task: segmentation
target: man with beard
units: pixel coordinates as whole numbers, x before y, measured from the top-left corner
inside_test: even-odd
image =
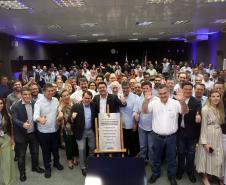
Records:
[[[176,84],[174,88],[174,92],[176,92],[180,90],[183,83],[187,82],[188,80],[187,73],[185,72],[180,72],[178,76],[178,81],[180,82]]]
[[[6,108],[9,114],[11,115],[11,108],[14,103],[18,101],[21,97],[21,93],[22,85],[21,81],[17,80],[15,80],[12,85],[13,85],[13,92],[7,96],[6,101]]]
[[[6,101],[6,108],[8,113],[10,117],[11,118],[12,118],[11,111],[12,106],[19,100],[20,100],[21,97],[21,93],[22,85],[21,81],[17,80],[15,80],[12,85],[13,85],[13,92],[7,96]],[[15,156],[14,160],[17,161],[18,158],[16,157],[18,156],[16,144],[15,147]]]
[[[154,88],[152,90],[152,94],[153,96],[157,96],[158,94],[158,88],[161,84],[161,80],[162,80],[160,76],[155,76],[154,83]]]
[[[39,98],[42,96],[39,92],[39,87],[36,83],[32,83],[32,85],[31,83],[29,87],[31,92],[32,98],[32,99],[35,103],[38,99]]]
[[[96,94],[97,93],[93,90],[88,89],[88,82],[86,78],[87,77],[81,77],[79,80],[79,82],[80,90],[75,91],[70,97],[74,103],[78,103],[82,101],[82,96],[84,92],[88,90],[89,91],[91,92],[94,97]]]

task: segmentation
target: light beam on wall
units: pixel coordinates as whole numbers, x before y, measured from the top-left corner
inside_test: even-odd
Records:
[[[210,60],[209,62],[214,66],[212,67],[216,68],[216,63],[217,47],[217,43],[219,39],[219,33],[217,34],[211,35],[209,38],[209,42],[210,56]]]
[[[192,63],[193,67],[196,63],[197,57],[197,42],[193,42],[191,48],[192,46],[191,50],[192,48],[192,55],[193,65]]]

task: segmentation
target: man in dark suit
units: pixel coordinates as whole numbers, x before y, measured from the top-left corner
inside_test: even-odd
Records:
[[[32,167],[32,171],[34,171],[38,173],[44,173],[44,170],[38,166],[38,158],[39,148],[38,141],[36,135],[36,124],[33,120],[34,101],[33,103],[32,101],[30,89],[26,87],[23,87],[21,93],[21,97],[22,99],[20,100],[12,106],[12,115],[14,131],[14,139],[17,147],[18,157],[18,166],[20,174],[20,178],[21,182],[26,180],[25,165],[25,157],[28,144],[29,146],[31,155]]]
[[[29,71],[28,75],[29,79],[30,77],[34,77],[32,78],[36,81],[35,82],[39,84],[40,80],[40,75],[36,70],[36,66],[32,66],[32,70],[30,71]]]
[[[117,95],[115,95],[107,93],[107,86],[105,82],[100,82],[98,85],[98,89],[99,95],[95,95],[93,99],[93,102],[96,103],[97,107],[97,113],[105,113],[109,111],[109,113],[119,113],[120,111],[120,107],[125,107],[127,104],[125,99],[126,98],[122,96],[121,95],[120,100]]]
[[[72,122],[72,126],[78,146],[79,152],[79,157],[80,165],[82,172],[82,173],[85,177],[86,173],[86,139],[88,139],[89,152],[89,156],[93,156],[94,155],[95,143],[95,137],[94,130],[95,126],[94,122],[95,118],[95,111],[96,107],[94,103],[90,102],[92,101],[92,93],[89,91],[84,91],[83,94],[82,98],[82,102],[73,106],[71,112],[71,116],[68,118],[71,118]]]
[[[196,182],[194,162],[195,154],[195,150],[196,144],[199,138],[201,125],[201,118],[200,114],[201,108],[201,102],[192,97],[192,92],[193,86],[190,82],[186,82],[182,84],[182,91],[185,101],[189,108],[189,112],[187,114],[183,115],[181,114],[178,119],[179,126],[178,133],[178,147],[178,159],[177,178],[179,181],[182,177],[184,172],[186,171],[191,182],[194,183]]]

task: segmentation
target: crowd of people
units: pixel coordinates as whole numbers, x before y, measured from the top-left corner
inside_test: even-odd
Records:
[[[167,172],[170,185],[177,185],[177,180],[181,180],[186,172],[191,183],[196,183],[196,171],[200,174],[205,185],[209,185],[213,180],[222,185],[226,184],[226,128],[225,124],[226,96],[225,86],[226,70],[215,70],[211,63],[205,67],[204,63],[193,65],[187,61],[177,64],[169,59],[165,58],[160,62],[147,61],[142,66],[138,61],[132,62],[125,61],[121,66],[117,61],[113,64],[102,64],[89,66],[88,62],[83,61],[78,65],[69,68],[58,66],[52,63],[51,66],[33,66],[30,71],[27,66],[23,66],[19,78],[11,81],[7,76],[1,76],[0,93],[0,162],[4,185],[10,185],[14,182],[16,174],[14,161],[17,161],[20,181],[26,181],[26,150],[29,145],[31,160],[31,170],[44,175],[45,179],[51,177],[52,166],[61,172],[64,168],[60,161],[59,148],[65,149],[68,168],[73,169],[76,164],[80,166],[82,174],[86,177],[87,163],[87,157],[95,155],[94,151],[96,147],[95,134],[95,119],[99,113],[121,113],[123,130],[124,144],[126,151],[126,157],[140,157],[153,171],[148,181],[152,184],[161,176],[161,165],[166,157],[167,161]],[[39,166],[39,148],[41,148],[44,169]]]

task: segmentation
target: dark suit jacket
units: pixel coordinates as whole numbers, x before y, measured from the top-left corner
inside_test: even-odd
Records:
[[[77,140],[81,140],[82,138],[85,127],[85,115],[84,110],[83,103],[79,103],[81,104],[76,104],[72,106],[71,113],[71,115],[69,117],[70,120],[71,118],[72,113],[74,112],[78,113],[75,119],[72,123],[72,127],[75,137]],[[93,103],[90,104],[91,112],[91,125],[93,130],[95,130],[95,115],[96,105]]]
[[[109,112],[112,113],[119,113],[120,111],[120,107],[124,107],[128,104],[123,105],[119,99],[118,96],[117,96],[113,94],[108,94],[107,97],[107,103],[105,104],[109,105]],[[97,113],[99,113],[100,107],[100,95],[95,95],[93,99],[93,101],[97,106]]]
[[[196,123],[195,121],[195,117],[198,110],[201,115],[201,102],[197,100],[193,97],[191,97],[188,103],[189,111],[189,113],[185,115],[184,116],[184,120],[185,128],[183,128],[181,127],[182,115],[179,115],[179,121],[178,119],[179,127],[179,134],[183,134],[187,136],[186,137],[193,139],[197,139],[198,140],[200,135],[201,123]]]
[[[28,119],[28,117],[25,106],[26,105],[22,104],[22,100],[20,100],[12,106],[12,113],[13,127],[13,131],[15,142],[20,143],[24,143],[26,140],[27,129],[23,128],[24,121],[25,123]],[[34,102],[31,103],[32,107],[32,111],[34,111]],[[36,132],[37,125],[34,121],[34,126]]]
[[[40,76],[38,72],[37,71],[33,72],[35,71],[29,71],[28,75],[29,79],[31,77],[35,77],[35,82],[39,83],[40,79]],[[35,76],[34,74],[35,72]]]

